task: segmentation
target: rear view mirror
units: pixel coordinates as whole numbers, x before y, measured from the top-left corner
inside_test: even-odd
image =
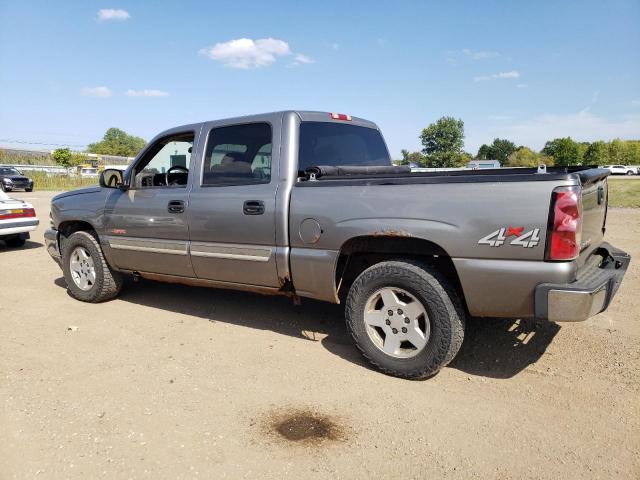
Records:
[[[99,183],[101,187],[110,188],[119,188],[124,185],[124,181],[123,172],[117,169],[107,169],[102,172],[100,176]]]

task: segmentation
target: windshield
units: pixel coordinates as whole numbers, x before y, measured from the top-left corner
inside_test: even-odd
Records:
[[[21,172],[20,172],[16,169],[12,167],[0,167],[0,175],[21,175]]]
[[[299,171],[303,172],[307,168],[314,166],[391,166],[391,161],[381,134],[378,130],[371,128],[340,123],[320,122],[302,122],[300,128]]]

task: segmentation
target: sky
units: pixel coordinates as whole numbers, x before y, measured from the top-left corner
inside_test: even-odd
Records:
[[[479,146],[499,137],[540,150],[551,138],[570,136],[579,141],[640,138],[640,1],[385,1],[199,1],[0,1],[0,146],[45,149],[67,146],[79,150],[100,139],[108,127],[117,127],[148,140],[164,129],[187,123],[272,111],[294,109],[344,113],[372,120],[381,127],[393,158],[399,158],[401,149],[418,150],[420,129],[448,114],[465,122],[465,150],[475,154]]]

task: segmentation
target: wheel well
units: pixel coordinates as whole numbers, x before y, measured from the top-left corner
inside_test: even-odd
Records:
[[[351,239],[342,246],[337,262],[335,283],[338,296],[343,303],[346,298],[349,289],[354,280],[365,270],[375,264],[385,261],[409,258],[422,261],[436,268],[447,277],[457,291],[464,303],[464,296],[457,272],[453,263],[447,252],[437,244],[423,239],[408,237],[395,237],[365,236]]]
[[[63,222],[59,225],[58,230],[60,233],[66,237],[68,237],[72,234],[78,231],[95,231],[94,227],[89,223],[84,221],[77,221],[69,221]]]
[[[67,221],[61,223],[58,228],[59,234],[58,239],[60,252],[63,252],[65,239],[71,235],[76,232],[81,231],[96,232],[92,225],[87,222],[83,221]]]

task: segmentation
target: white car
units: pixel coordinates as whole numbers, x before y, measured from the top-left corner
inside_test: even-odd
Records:
[[[607,165],[601,168],[610,170],[612,175],[633,175],[638,173],[637,169],[633,167],[620,165]]]
[[[30,236],[29,232],[35,230],[39,223],[35,210],[32,205],[20,200],[11,198],[5,193],[0,190],[0,241],[4,241],[8,247],[21,247]]]

